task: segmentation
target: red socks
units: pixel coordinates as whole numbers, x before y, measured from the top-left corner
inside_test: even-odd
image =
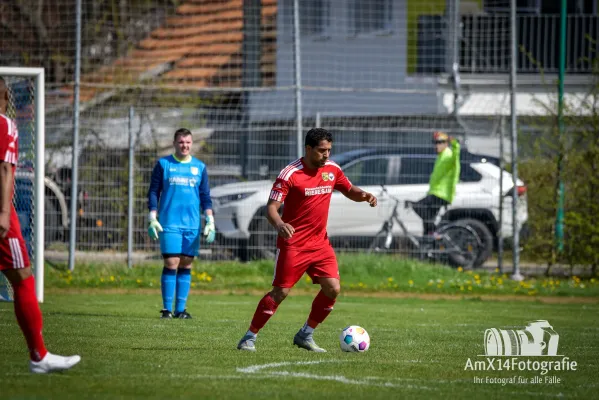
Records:
[[[317,294],[312,304],[312,308],[308,318],[308,326],[315,329],[317,325],[321,323],[326,319],[333,309],[336,299],[332,299],[326,296],[322,290]]]
[[[263,328],[269,319],[273,316],[279,306],[268,293],[261,300],[258,305],[250,325],[250,331],[256,334]],[[326,296],[322,290],[317,294],[312,304],[312,308],[308,320],[308,326],[314,328],[325,320],[331,312],[336,301],[336,299],[332,299]]]
[[[262,329],[269,319],[273,316],[277,309],[278,305],[270,295],[268,292],[261,300],[258,305],[250,325],[250,331],[257,334],[259,330]]]
[[[15,314],[19,325],[25,337],[30,353],[30,357],[32,361],[39,361],[44,358],[47,353],[42,334],[42,326],[43,328],[42,316],[36,296],[34,276],[30,277],[13,286],[14,294],[14,304]]]

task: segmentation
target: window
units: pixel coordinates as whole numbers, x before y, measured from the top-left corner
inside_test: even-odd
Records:
[[[511,0],[484,0],[484,11],[491,13],[510,13]],[[516,0],[516,9],[517,13],[529,13],[536,14],[540,13],[543,0]]]
[[[435,160],[434,158],[402,158],[399,176],[393,180],[392,184],[407,185],[428,184],[434,168]],[[466,162],[462,162],[460,170],[460,182],[479,182],[483,177]]]
[[[460,178],[460,182],[478,182],[482,180],[482,175],[475,170],[473,169],[469,163],[461,163]]]
[[[303,0],[298,1],[299,7],[300,31],[300,35],[305,36],[319,36],[326,35],[328,31],[330,23],[330,0]],[[284,10],[285,26],[289,31],[290,35],[293,35],[294,9],[294,2],[291,0],[286,0]]]
[[[358,34],[389,30],[391,29],[392,15],[392,0],[354,0],[351,9],[351,13],[353,24],[353,33],[357,35]]]
[[[358,186],[373,185],[378,185],[385,184],[387,180],[387,175],[389,162],[389,158],[384,157],[378,158],[369,158],[357,161],[344,168],[344,173],[353,184]]]
[[[406,185],[413,184],[428,184],[430,176],[433,170],[435,162],[435,158],[402,158],[399,175],[392,184]]]

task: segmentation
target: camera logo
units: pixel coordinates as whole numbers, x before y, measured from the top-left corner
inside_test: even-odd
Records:
[[[557,356],[559,336],[553,329],[547,320],[538,320],[529,323],[524,329],[501,329],[493,328],[485,330],[484,341],[485,354],[488,356]]]

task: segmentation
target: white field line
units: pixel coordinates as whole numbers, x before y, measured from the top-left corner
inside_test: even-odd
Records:
[[[363,377],[360,379],[353,379],[340,375],[320,375],[301,372],[282,371],[281,367],[304,365],[314,365],[323,363],[338,362],[345,362],[341,360],[319,360],[317,361],[283,362],[255,365],[243,368],[237,368],[237,372],[245,374],[252,374],[253,378],[259,378],[263,379],[269,377],[297,378],[308,379],[331,381],[352,385],[401,388],[409,389],[439,391],[439,388],[420,385],[392,383],[395,382],[427,382],[433,384],[454,384],[459,382],[466,383],[471,380],[448,381],[444,380],[408,378],[387,378],[372,376]],[[555,397],[561,398],[566,397],[562,392],[557,394],[542,392],[520,391],[502,391],[501,394],[512,395],[521,395],[523,394],[532,396]],[[484,387],[478,386],[462,386],[466,391],[487,392],[497,393],[497,388],[493,385],[488,385]],[[411,362],[421,362],[418,360],[411,360]],[[274,369],[274,371],[266,371],[270,369]],[[595,386],[594,384],[584,386]]]
[[[319,360],[317,361],[283,362],[249,366],[244,368],[237,368],[237,372],[248,374],[255,374],[264,371],[263,376],[298,378],[320,380],[333,381],[345,384],[370,386],[406,388],[425,390],[438,390],[426,386],[400,385],[389,382],[372,382],[375,380],[382,380],[385,378],[373,377],[366,377],[360,380],[353,379],[340,375],[329,376],[325,375],[320,375],[301,372],[293,372],[281,370],[281,367],[297,366],[304,365],[313,365],[332,362],[342,362],[338,360],[324,361],[326,360]],[[265,371],[269,369],[276,369],[273,371]]]
[[[308,361],[290,362],[268,363],[270,364],[253,365],[248,367],[242,368],[237,368],[237,372],[246,373],[257,373],[257,372],[265,369],[283,367],[281,366],[304,365],[312,365],[319,364],[325,362],[329,363],[330,362],[340,362],[335,360],[330,361],[319,360],[315,361]]]

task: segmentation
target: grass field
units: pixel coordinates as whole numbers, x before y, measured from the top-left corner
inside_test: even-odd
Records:
[[[534,298],[538,296],[579,296],[599,298],[599,277],[583,276],[529,277],[520,283],[510,280],[508,275],[483,270],[467,271],[390,256],[340,253],[338,259],[343,291],[358,292],[363,294],[375,292],[399,293],[421,293],[478,296],[483,295],[507,295]],[[108,288],[154,289],[160,286],[161,261],[153,261],[129,269],[122,263],[93,263],[80,265],[71,274],[64,264],[46,268],[46,287],[103,289]],[[224,291],[263,290],[271,285],[273,270],[273,262],[268,260],[247,263],[195,261],[192,273],[192,288],[210,291]],[[301,289],[312,289],[310,280],[302,279],[296,286]]]
[[[88,292],[49,289],[44,307],[46,343],[51,351],[61,354],[80,353],[83,362],[67,373],[33,377],[28,373],[26,350],[9,303],[0,303],[0,399],[67,399],[124,398],[131,399],[266,398],[270,399],[365,398],[542,398],[549,397],[598,399],[599,353],[599,304],[548,304],[526,301],[429,300],[342,295],[329,319],[316,331],[315,340],[330,351],[325,354],[310,353],[292,346],[292,338],[307,316],[312,299],[309,295],[290,296],[260,334],[256,353],[244,353],[234,348],[245,331],[260,295],[192,295],[187,308],[195,318],[191,320],[160,320],[158,311],[161,307],[159,290],[135,294],[124,294],[122,289],[93,290]],[[520,371],[465,371],[467,359],[483,360],[483,334],[486,328],[520,327],[535,319],[547,319],[559,334],[559,352],[578,363],[577,371],[550,372],[544,376],[538,372]],[[359,324],[368,330],[373,340],[368,353],[343,353],[339,350],[338,333],[347,324]],[[529,383],[508,384],[474,383],[474,378],[509,378],[516,376],[527,378]],[[534,376],[560,378],[560,383],[530,384]]]

